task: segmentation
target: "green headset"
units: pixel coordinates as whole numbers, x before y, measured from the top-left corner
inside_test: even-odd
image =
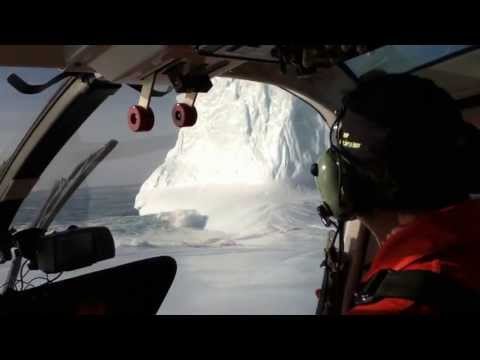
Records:
[[[343,221],[350,220],[360,213],[368,211],[380,204],[386,204],[393,201],[398,190],[398,186],[392,177],[387,175],[380,177],[355,161],[340,145],[341,123],[346,112],[345,107],[336,112],[337,117],[330,129],[330,146],[317,162],[312,165],[311,172],[314,177],[316,186],[322,197],[323,203],[318,209],[319,214],[326,225],[332,224],[331,217]]]
[[[436,185],[438,179],[425,177],[424,179],[414,172],[411,177],[416,181],[423,181],[424,187],[415,188],[398,179],[398,173],[408,173],[408,167],[420,160],[418,152],[413,151],[403,166],[399,164],[385,153],[385,167],[380,174],[354,159],[343,147],[341,138],[342,132],[342,121],[346,113],[345,106],[340,111],[336,112],[337,117],[330,129],[330,146],[317,162],[312,165],[311,172],[314,177],[316,186],[322,197],[323,203],[318,209],[319,214],[326,226],[332,224],[332,218],[342,221],[350,220],[359,214],[366,213],[375,208],[410,209],[421,209],[438,208],[451,202],[460,201],[465,194],[461,189],[457,192],[453,191],[451,197],[444,198],[438,197],[434,193],[431,197],[425,196],[425,192]],[[469,153],[478,154],[479,131],[471,124],[463,123],[456,141],[452,136],[452,143],[460,143],[447,150],[452,154],[464,154],[463,156],[454,155],[455,163],[460,164],[463,160],[463,166],[471,171],[471,176],[466,176],[456,170],[451,170],[449,175],[452,182],[458,179],[458,186],[469,189],[469,193],[480,193],[478,182],[480,176],[476,167],[472,168]],[[391,135],[386,138],[386,142],[393,148],[398,148],[402,140],[401,135]]]
[[[347,220],[376,208],[410,211],[435,209],[467,199],[469,194],[480,194],[480,167],[476,166],[480,145],[480,131],[474,125],[466,123],[455,99],[432,81],[409,74],[372,74],[360,81],[357,89],[343,97],[341,110],[336,113],[336,118],[330,129],[330,147],[311,169],[317,187],[321,194],[323,203],[318,209],[323,222],[331,222],[332,217],[340,221]]]

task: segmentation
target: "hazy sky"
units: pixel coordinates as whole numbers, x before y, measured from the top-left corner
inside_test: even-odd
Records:
[[[58,176],[67,176],[76,164],[111,139],[119,140],[118,146],[90,176],[87,181],[90,186],[107,185],[136,184],[142,183],[148,176],[163,160],[168,150],[174,146],[177,137],[178,129],[172,124],[170,112],[175,100],[175,94],[170,94],[162,98],[153,99],[151,106],[155,113],[155,125],[152,131],[145,133],[132,133],[128,127],[127,120],[127,109],[138,101],[138,93],[128,87],[124,86],[97,109],[72,138],[50,165],[36,188],[49,187]],[[6,79],[10,73],[16,73],[31,83],[41,83],[48,80],[58,72],[54,70],[38,69],[10,68],[2,67],[0,71],[0,119],[1,123],[0,134],[0,153],[3,160],[10,155],[49,99],[60,85],[56,85],[37,95],[26,95],[19,93],[7,83]]]

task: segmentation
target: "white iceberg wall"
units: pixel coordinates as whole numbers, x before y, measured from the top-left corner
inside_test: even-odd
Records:
[[[213,80],[214,87],[207,93],[198,95],[196,104],[199,116],[197,123],[194,127],[181,129],[175,146],[168,154],[165,160],[143,184],[136,199],[136,206],[142,215],[184,209],[193,209],[210,216],[207,227],[225,228],[233,226],[234,220],[226,221],[248,213],[250,224],[264,221],[274,199],[282,200],[284,192],[278,188],[287,187],[291,189],[296,187],[313,188],[313,181],[309,168],[324,149],[325,134],[323,119],[301,100],[279,88],[255,82],[217,78]]]
[[[282,89],[254,82],[228,79],[213,79],[214,86],[209,93],[199,95],[196,103],[199,116],[198,122],[194,127],[181,129],[176,145],[168,154],[164,162],[149,178],[141,189],[145,189],[212,184],[263,184],[273,181],[285,181],[304,185],[312,183],[308,168],[324,148],[323,121],[304,103]]]

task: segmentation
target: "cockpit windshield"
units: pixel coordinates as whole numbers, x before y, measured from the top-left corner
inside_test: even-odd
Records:
[[[55,280],[37,276],[38,267],[27,268],[36,250],[46,248],[17,235],[42,230],[42,239],[76,229],[106,227],[114,238],[115,257],[103,257],[100,263],[60,269],[54,279],[72,277],[141,259],[173,255],[178,264],[178,278],[159,314],[307,314],[313,312],[318,302],[312,293],[327,277],[320,263],[335,238],[318,217],[319,194],[312,176],[312,166],[327,149],[330,131],[322,114],[302,99],[312,98],[331,112],[345,90],[354,83],[345,73],[357,78],[375,68],[394,73],[408,72],[465,53],[466,57],[476,54],[472,45],[389,45],[345,62],[341,71],[336,65],[331,68],[332,95],[322,87],[311,86],[313,81],[324,80],[325,68],[317,76],[304,76],[294,80],[306,88],[288,91],[279,86],[239,79],[243,73],[204,65],[197,62],[199,54],[192,54],[192,62],[182,63],[188,48],[179,50],[179,72],[169,70],[170,83],[192,91],[182,80],[203,78],[207,68],[215,74],[210,91],[195,95],[195,107],[162,88],[157,90],[165,96],[146,101],[155,77],[141,78],[145,85],[139,92],[125,80],[112,80],[99,70],[94,74],[66,73],[73,78],[52,97],[61,84],[57,84],[38,94],[22,95],[5,83],[9,74],[17,73],[31,84],[44,83],[59,73],[55,70],[0,68],[0,94],[3,98],[2,129],[0,133],[0,163],[10,159],[1,184],[2,202],[9,213],[4,230],[4,254],[16,249],[10,268],[0,264],[0,277],[8,279],[1,287],[23,291],[37,286],[39,280],[49,283]],[[461,71],[469,76],[452,75],[452,65],[434,73],[461,100],[473,100],[479,89],[476,68],[461,65]],[[92,50],[106,66],[115,68],[119,50],[127,60],[137,58],[140,48],[103,46]],[[277,64],[261,63],[254,79],[264,79],[279,72]],[[155,62],[148,55],[145,61],[151,71],[159,71]],[[128,66],[129,74],[136,74],[141,67],[134,62]],[[353,226],[354,238],[367,237],[360,228]],[[138,116],[127,121],[127,115],[133,104]],[[184,69],[202,71],[182,79]],[[44,111],[48,115],[36,117],[51,98]],[[91,240],[79,247],[92,249]],[[14,151],[27,132],[23,146]],[[135,274],[131,283],[143,276]],[[153,127],[150,109],[155,115]],[[192,101],[190,92],[185,98]]]
[[[348,68],[357,78],[372,70],[382,70],[388,73],[400,73],[407,72],[425,65],[459,53],[473,47],[472,45],[389,45],[377,49],[367,54],[346,61],[345,64]]]

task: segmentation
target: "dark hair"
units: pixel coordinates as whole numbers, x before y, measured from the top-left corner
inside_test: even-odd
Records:
[[[343,100],[344,107],[365,117],[368,121],[388,130],[388,135],[384,140],[386,145],[378,148],[384,149],[383,153],[376,154],[377,160],[375,167],[380,163],[398,187],[398,192],[389,207],[401,210],[416,210],[438,208],[466,199],[471,191],[472,175],[469,171],[472,167],[472,136],[478,139],[478,130],[463,121],[463,116],[454,98],[431,80],[408,74],[384,74],[377,72],[361,79],[356,89],[346,95]],[[368,139],[368,133],[362,141],[380,141],[377,139]]]

